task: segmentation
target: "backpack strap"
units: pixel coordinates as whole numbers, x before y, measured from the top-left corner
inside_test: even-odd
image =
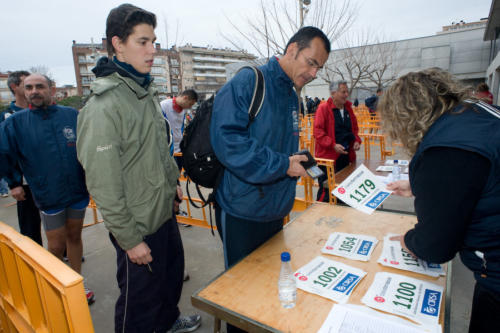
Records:
[[[255,66],[245,66],[240,68],[238,72],[246,68],[251,69],[254,73],[256,78],[253,91],[252,99],[248,110],[249,118],[249,122],[246,127],[248,128],[260,111],[262,107],[264,101],[265,93],[265,84],[264,77],[262,71]]]

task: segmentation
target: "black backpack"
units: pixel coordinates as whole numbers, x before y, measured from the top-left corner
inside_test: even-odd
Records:
[[[206,201],[199,188],[199,186],[216,189],[221,180],[223,174],[224,168],[217,158],[211,145],[210,136],[210,127],[214,98],[214,94],[199,106],[193,119],[184,130],[184,134],[180,146],[183,156],[183,165],[186,175],[189,177],[186,185],[186,189],[190,202],[194,207],[201,208],[214,201],[214,190],[210,195]],[[249,118],[248,127],[260,111],[265,97],[265,86],[263,74],[257,67],[251,66],[246,66],[242,68],[251,68],[254,72],[256,77],[252,100],[248,110]],[[199,196],[203,203],[202,207],[197,205],[191,200],[188,187],[190,180],[194,182]]]

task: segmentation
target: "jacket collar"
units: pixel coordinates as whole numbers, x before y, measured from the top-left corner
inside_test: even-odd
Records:
[[[330,97],[327,101],[327,105],[328,105],[330,109],[337,108],[334,103],[332,97]],[[346,103],[344,105],[344,110],[348,109],[346,110],[352,109],[352,103],[348,100],[346,100]]]
[[[28,108],[31,112],[40,113],[46,113],[46,114],[55,112],[59,109],[58,108],[57,104],[54,103],[46,107],[40,108],[34,106],[30,104],[28,107]]]
[[[283,70],[280,64],[279,65],[279,60],[277,56],[272,56],[268,63],[268,66],[271,72],[273,72],[273,80],[276,80],[280,82],[280,85],[284,85],[290,88],[293,88],[294,84],[293,82]]]
[[[24,109],[16,105],[16,101],[12,101],[10,104],[9,109],[14,112],[16,112]]]

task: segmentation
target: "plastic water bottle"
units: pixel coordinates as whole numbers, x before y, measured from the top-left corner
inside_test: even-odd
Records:
[[[401,175],[401,169],[398,163],[398,160],[394,160],[394,162],[392,170],[392,175],[393,181],[396,181],[401,179],[400,173]]]
[[[284,308],[294,308],[296,301],[297,290],[296,283],[291,266],[290,257],[290,252],[283,252],[281,255],[281,267],[279,279],[278,284],[279,298],[281,303]]]

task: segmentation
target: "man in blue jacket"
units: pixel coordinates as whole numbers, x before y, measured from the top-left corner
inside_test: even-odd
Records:
[[[10,188],[12,197],[17,200],[17,207],[18,221],[21,234],[30,238],[42,246],[41,227],[40,213],[34,202],[30,187],[26,182],[18,166],[16,166],[15,178],[10,178],[6,177],[5,180]],[[24,79],[31,74],[26,71],[16,71],[9,74],[7,84],[15,98],[4,112],[0,113],[0,124],[9,117],[15,113],[28,107],[28,102],[24,93]]]
[[[28,108],[13,114],[2,124],[2,130],[0,134],[0,155],[5,155],[9,164],[8,176],[13,179],[17,178],[15,164],[19,165],[27,181],[30,185],[35,202],[41,212],[41,217],[48,241],[48,250],[62,260],[65,247],[70,265],[76,272],[80,273],[83,247],[81,236],[83,222],[86,208],[89,202],[89,197],[86,187],[83,169],[77,159],[76,150],[76,128],[78,111],[72,108],[59,106],[52,103],[53,84],[48,77],[38,74],[32,74],[24,79],[24,91],[29,104]],[[86,290],[87,299],[89,303],[93,302],[93,292]]]
[[[280,57],[272,57],[266,65],[260,67],[265,79],[265,95],[263,105],[260,112],[249,126],[248,109],[251,101],[256,78],[252,69],[243,69],[219,91],[215,99],[211,123],[211,143],[218,158],[226,168],[216,194],[216,222],[224,247],[225,267],[230,267],[282,229],[283,219],[291,210],[294,202],[297,177],[307,175],[300,162],[308,159],[302,155],[291,155],[298,150],[299,134],[298,114],[299,110],[297,91],[313,80],[326,61],[330,51],[330,42],[322,31],[314,27],[303,27],[288,42],[284,55]]]

